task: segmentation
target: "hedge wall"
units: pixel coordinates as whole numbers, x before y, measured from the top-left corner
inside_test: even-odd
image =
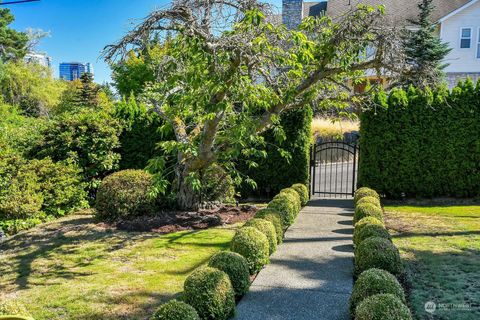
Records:
[[[359,186],[367,186],[390,197],[398,197],[402,196],[413,197],[452,196],[468,197],[480,195],[480,85],[475,86],[470,80],[461,83],[450,92],[445,87],[434,91],[410,88],[407,92],[399,89],[392,91],[388,97],[383,91],[375,96],[372,108],[361,115]]]
[[[266,149],[268,156],[264,159],[258,161],[259,166],[255,168],[241,170],[258,184],[255,190],[248,186],[243,186],[241,193],[243,197],[252,196],[271,196],[276,194],[281,190],[290,186],[294,183],[301,183],[309,186],[309,168],[310,154],[311,132],[311,125],[313,117],[313,112],[310,106],[296,110],[289,111],[282,115],[281,122],[286,138],[283,143],[278,144],[275,140],[272,130],[267,131],[264,135],[267,145]],[[278,147],[290,153],[291,157],[290,162],[280,154]]]

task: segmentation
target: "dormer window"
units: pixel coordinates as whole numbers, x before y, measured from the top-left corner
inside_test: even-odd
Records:
[[[462,28],[461,31],[460,48],[463,49],[467,49],[471,48],[472,34],[472,28]]]

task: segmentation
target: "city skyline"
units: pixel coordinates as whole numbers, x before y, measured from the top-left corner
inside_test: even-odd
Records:
[[[63,62],[59,64],[59,78],[68,81],[73,81],[79,79],[85,73],[90,73],[94,77],[94,71],[93,67],[91,63],[71,62]]]

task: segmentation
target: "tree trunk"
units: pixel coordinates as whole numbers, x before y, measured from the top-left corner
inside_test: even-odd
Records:
[[[177,204],[181,210],[185,210],[198,211],[200,204],[200,195],[197,191],[193,190],[192,186],[186,181],[188,175],[188,171],[183,167],[177,169]]]

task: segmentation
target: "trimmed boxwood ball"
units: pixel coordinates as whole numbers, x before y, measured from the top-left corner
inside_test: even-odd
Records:
[[[269,221],[262,219],[255,218],[246,222],[244,226],[247,227],[253,227],[260,231],[261,232],[267,237],[269,244],[269,251],[270,255],[276,251],[277,247],[277,238],[275,228],[273,224]]]
[[[381,203],[379,199],[375,197],[369,196],[359,199],[356,203],[356,207],[357,206],[364,203],[370,203],[375,205],[381,208]]]
[[[250,285],[250,277],[248,264],[245,258],[239,254],[234,252],[225,251],[221,251],[211,257],[208,266],[211,267],[216,268],[224,272],[228,275],[236,295],[238,297],[242,296],[247,292]]]
[[[276,210],[281,216],[284,227],[288,227],[293,223],[296,216],[296,209],[293,197],[286,193],[281,193],[276,195],[268,205],[267,207],[270,209]]]
[[[375,225],[379,226],[384,227],[384,223],[378,219],[372,216],[368,216],[368,217],[363,218],[355,224],[355,227],[353,237],[353,241],[356,247],[361,242],[358,236],[362,233],[362,229],[370,225]]]
[[[355,254],[355,271],[357,276],[364,271],[373,268],[377,268],[385,270],[397,276],[403,272],[403,265],[402,265],[398,249],[392,244],[392,242],[384,238],[374,237],[362,241],[356,249]]]
[[[284,228],[280,214],[275,210],[266,208],[267,209],[262,209],[260,210],[255,214],[255,218],[263,219],[269,221],[274,225],[276,233],[277,239],[277,244],[278,244],[282,243],[283,239],[284,232]]]
[[[309,199],[309,191],[307,187],[303,184],[297,183],[299,184],[293,184],[291,188],[293,189],[299,194],[302,206],[304,206],[308,203]]]
[[[155,213],[157,201],[151,197],[150,192],[154,184],[152,175],[142,170],[124,170],[112,174],[106,177],[101,183],[96,196],[96,214],[100,219],[113,220],[120,218],[124,218],[142,215],[147,215]]]
[[[261,270],[261,268],[269,262],[269,243],[267,237],[263,233],[252,227],[241,227],[236,233],[231,242],[231,251],[238,253],[246,259],[249,267],[250,274],[252,275]]]
[[[376,198],[380,201],[380,197],[376,191],[372,189],[365,187],[363,187],[358,189],[357,190],[354,195],[354,202],[355,204],[362,198],[371,196]]]
[[[367,298],[360,303],[356,309],[355,314],[355,320],[411,320],[412,318],[410,311],[399,298],[392,294],[377,294]]]
[[[395,277],[395,276],[384,270],[374,268],[365,271],[360,275],[355,283],[350,300],[350,311],[352,316],[354,316],[356,307],[367,297],[377,294],[386,294],[384,293],[392,294],[399,298],[405,304],[405,296],[403,288]]]
[[[297,216],[301,209],[302,208],[300,195],[298,193],[295,189],[289,188],[285,188],[280,191],[280,194],[286,194],[290,195],[295,205],[295,217]]]
[[[363,241],[368,238],[373,237],[379,237],[384,238],[390,240],[391,238],[389,233],[386,228],[382,225],[374,224],[365,224],[360,228],[355,228],[353,237],[354,241],[354,244],[357,246]]]
[[[190,305],[180,301],[172,300],[162,305],[156,310],[154,314],[149,320],[201,320],[196,310]]]
[[[355,209],[354,218],[354,224],[364,218],[370,216],[374,217],[381,221],[383,221],[383,213],[382,209],[375,205],[370,203],[362,203],[364,204],[357,205]]]
[[[222,320],[227,319],[233,316],[235,311],[235,294],[229,278],[227,274],[219,269],[208,267],[202,267],[195,270],[186,278],[184,285],[184,296],[185,302],[194,307],[201,319],[215,319]]]

